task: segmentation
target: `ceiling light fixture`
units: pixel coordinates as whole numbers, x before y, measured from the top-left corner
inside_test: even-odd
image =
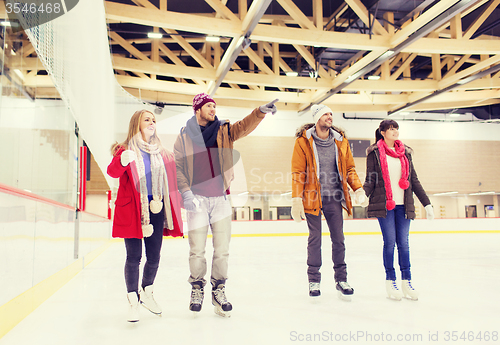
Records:
[[[296,77],[298,76],[298,72],[294,71],[288,71],[287,73],[286,71],[286,76],[291,77]]]
[[[458,192],[456,191],[452,191],[454,192],[448,192],[438,193],[432,194],[435,196],[442,196],[449,195],[458,194]]]
[[[379,80],[381,77],[378,75],[370,75],[372,76],[368,76],[368,80]]]
[[[492,191],[488,192],[483,192],[471,193],[468,195],[472,196],[487,195],[495,195],[496,193]]]
[[[163,35],[160,33],[152,32],[150,32],[147,34],[148,38],[155,39],[159,39],[163,38]]]
[[[220,41],[220,37],[218,36],[206,36],[205,40],[207,41],[205,42],[218,42]]]

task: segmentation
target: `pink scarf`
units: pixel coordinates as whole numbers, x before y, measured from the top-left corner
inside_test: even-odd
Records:
[[[393,201],[393,196],[387,161],[387,154],[394,158],[399,158],[401,163],[401,178],[399,181],[399,185],[404,191],[409,187],[409,183],[408,179],[409,175],[409,163],[408,159],[405,154],[405,147],[403,143],[399,140],[395,140],[395,152],[389,148],[383,139],[380,139],[377,143],[377,147],[378,145],[382,173],[385,186],[386,194],[386,206],[389,211],[394,209],[396,205],[394,199]]]

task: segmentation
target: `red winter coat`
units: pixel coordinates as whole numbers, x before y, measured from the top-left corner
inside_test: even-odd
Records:
[[[115,204],[112,237],[129,238],[143,238],[141,222],[140,199],[140,195],[134,185],[134,176],[136,181],[138,180],[138,175],[135,161],[124,167],[121,163],[121,155],[125,150],[122,146],[115,154],[107,169],[108,175],[114,178],[119,178],[119,187]],[[177,237],[183,235],[183,226],[180,208],[180,202],[181,198],[177,188],[176,168],[173,154],[165,150],[162,155],[166,170],[167,176],[170,201],[174,229],[168,229],[164,228],[163,235]]]

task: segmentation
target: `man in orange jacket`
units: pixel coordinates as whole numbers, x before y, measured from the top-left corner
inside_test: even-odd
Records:
[[[309,284],[309,296],[319,296],[321,276],[320,269],[322,264],[321,255],[321,211],[325,217],[330,231],[330,236],[332,243],[332,258],[334,265],[334,276],[340,297],[345,300],[349,300],[354,291],[347,282],[347,272],[346,268],[342,210],[345,209],[350,216],[352,212],[352,205],[348,185],[355,191],[356,202],[364,207],[369,203],[355,169],[354,160],[347,140],[343,131],[333,125],[333,118],[331,109],[324,105],[315,105],[311,108],[314,122],[303,126],[297,131],[295,144],[292,159],[292,217],[297,223],[306,218],[309,230],[307,269]]]

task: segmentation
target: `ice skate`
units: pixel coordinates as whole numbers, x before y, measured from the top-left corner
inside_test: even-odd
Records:
[[[320,283],[318,282],[309,282],[309,296],[314,297],[320,296]]]
[[[196,313],[197,312],[201,312],[204,295],[204,290],[202,285],[200,284],[193,284],[192,287],[191,294],[191,298],[190,302],[189,309],[190,310]]]
[[[149,285],[144,288],[139,290],[139,300],[141,305],[147,309],[152,313],[161,317],[162,311],[160,307],[154,299],[153,294],[153,285]]]
[[[227,300],[225,293],[225,287],[224,283],[216,282],[212,289],[212,303],[214,306],[214,310],[216,314],[225,317],[231,317],[230,313],[232,309],[232,305]]]
[[[397,286],[395,280],[386,280],[386,288],[387,294],[389,299],[393,299],[394,300],[399,301],[402,299],[403,295],[401,291]]]
[[[339,298],[345,301],[351,301],[351,298],[354,292],[354,291],[347,282],[337,282],[336,285],[336,289],[338,290],[338,294]]]
[[[137,293],[135,291],[127,294],[127,298],[129,302],[129,308],[127,320],[129,322],[138,322],[139,320],[139,310],[138,312],[139,301]]]
[[[410,280],[402,280],[402,291],[405,298],[408,299],[416,301],[418,300],[418,293],[413,287]]]

